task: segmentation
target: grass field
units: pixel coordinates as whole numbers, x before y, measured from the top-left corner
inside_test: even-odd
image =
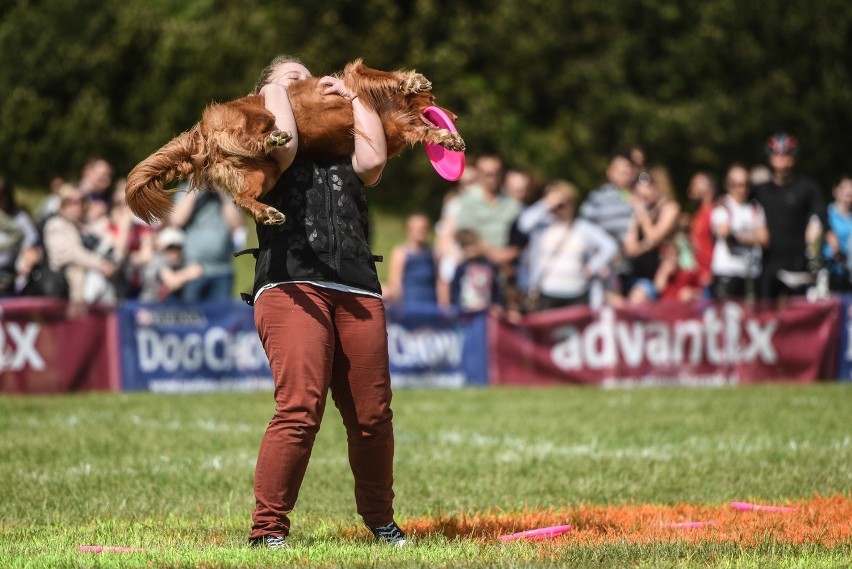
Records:
[[[414,547],[397,550],[374,545],[355,514],[343,430],[333,407],[327,413],[301,494],[287,551],[256,551],[245,546],[252,503],[252,473],[259,440],[272,411],[271,395],[261,393],[190,396],[110,394],[0,399],[0,566],[130,567],[189,566],[216,567],[432,567],[436,566],[571,567],[842,567],[852,565],[852,433],[852,386],[822,384],[811,386],[769,386],[722,389],[654,389],[610,391],[574,388],[523,389],[507,388],[452,391],[398,390],[395,396],[397,520],[414,532]],[[576,528],[555,541],[503,543],[497,534],[561,522]],[[726,504],[735,500],[800,506],[799,514],[731,514]],[[716,516],[724,527],[660,530],[661,522],[688,522],[702,516]],[[140,551],[94,553],[77,551],[82,544],[129,547]]]

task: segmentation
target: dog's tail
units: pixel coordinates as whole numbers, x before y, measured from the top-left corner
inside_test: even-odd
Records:
[[[126,201],[131,210],[148,224],[167,219],[173,208],[173,203],[170,197],[177,189],[166,189],[165,186],[176,179],[190,179],[190,186],[198,184],[204,159],[202,138],[197,126],[175,138],[137,165],[128,175],[126,187]]]

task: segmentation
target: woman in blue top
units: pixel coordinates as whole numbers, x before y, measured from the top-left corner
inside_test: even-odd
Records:
[[[406,223],[406,241],[393,249],[391,256],[389,270],[389,280],[384,295],[386,299],[408,304],[415,303],[437,303],[436,282],[437,277],[435,256],[432,248],[429,244],[431,233],[431,222],[425,214],[417,213],[408,217]]]
[[[827,208],[828,221],[831,232],[827,232],[822,254],[826,261],[826,266],[829,271],[829,281],[831,290],[840,291],[849,291],[852,287],[849,276],[848,264],[849,254],[849,241],[852,236],[852,176],[843,176],[835,186],[833,190],[834,201]]]

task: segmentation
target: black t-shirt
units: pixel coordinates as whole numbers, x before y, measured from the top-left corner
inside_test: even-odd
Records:
[[[811,217],[817,215],[824,228],[828,228],[826,208],[821,189],[815,181],[803,176],[794,176],[782,186],[770,181],[754,188],[753,197],[764,208],[769,236],[769,246],[764,250],[763,261],[764,267],[797,271],[804,271],[807,266],[805,232]]]

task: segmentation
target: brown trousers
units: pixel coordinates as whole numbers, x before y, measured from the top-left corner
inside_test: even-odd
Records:
[[[393,440],[390,378],[384,305],[381,299],[302,284],[286,284],[265,291],[255,303],[255,323],[267,355],[275,382],[275,411],[262,440],[256,465],[254,488],[256,500],[251,538],[269,534],[288,535],[290,527],[289,513],[293,510],[323,414],[329,389],[343,420],[347,434],[349,463],[354,476],[356,508],[366,525],[374,528],[393,520]]]

